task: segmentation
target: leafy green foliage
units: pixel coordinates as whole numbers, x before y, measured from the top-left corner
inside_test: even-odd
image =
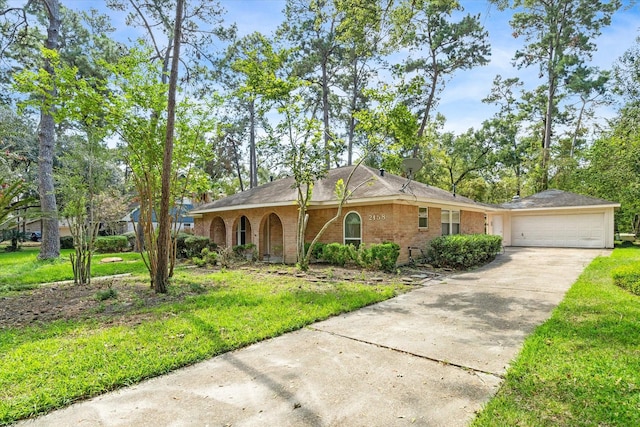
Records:
[[[311,256],[316,259],[322,259],[323,254],[326,244],[321,242],[317,242],[314,246],[311,252]],[[304,251],[306,253],[308,252],[311,244],[310,242],[306,242],[305,244]]]
[[[331,264],[341,266],[345,266],[347,262],[357,259],[357,251],[353,245],[345,245],[338,243],[330,243],[325,245],[322,254],[322,259]]]
[[[213,248],[214,245],[208,237],[202,236],[189,236],[184,239],[184,248],[183,252],[185,258],[192,258],[200,255],[205,248]]]
[[[127,237],[123,235],[119,235],[115,236],[109,236],[97,237],[95,240],[95,248],[98,253],[115,253],[124,252],[129,250],[129,241]]]
[[[192,257],[192,261],[196,266],[200,267],[204,267],[208,265],[213,266],[217,264],[218,258],[218,253],[209,249],[206,247],[202,249],[200,257]]]
[[[116,299],[117,297],[117,291],[110,287],[109,288],[97,292],[95,295],[96,300],[100,301],[104,301],[110,299]]]
[[[345,245],[338,243],[320,244],[319,248],[317,242],[314,248],[315,258],[321,259],[331,264],[341,266],[351,263],[359,266],[365,268],[390,272],[395,270],[400,251],[399,245],[391,242],[367,245],[361,244],[357,249],[352,245]]]
[[[395,243],[389,242],[387,243],[367,245],[363,244],[359,246],[354,260],[359,266],[370,269],[382,270],[386,272],[394,272],[400,252],[400,246]]]
[[[429,242],[428,255],[432,264],[437,267],[464,268],[469,268],[483,264],[493,259],[502,249],[502,240],[501,236],[477,234],[473,235],[450,235],[437,237]]]
[[[74,240],[73,236],[61,236],[60,239],[60,248],[63,249],[73,249],[74,247]]]
[[[612,276],[614,284],[636,295],[640,295],[640,265],[633,263],[635,264],[624,265],[617,268],[612,271]]]

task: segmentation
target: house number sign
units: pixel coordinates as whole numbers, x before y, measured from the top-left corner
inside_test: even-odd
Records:
[[[386,215],[384,214],[372,214],[368,215],[368,220],[371,221],[385,221],[386,219]]]

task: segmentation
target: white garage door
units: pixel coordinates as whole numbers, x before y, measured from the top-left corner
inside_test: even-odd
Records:
[[[512,244],[516,246],[576,247],[585,248],[600,248],[605,247],[605,237],[604,214],[598,214],[547,215],[513,216],[511,230]]]

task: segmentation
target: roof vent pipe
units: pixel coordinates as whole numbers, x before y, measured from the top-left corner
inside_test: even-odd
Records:
[[[380,175],[382,177],[384,177],[385,170],[382,168],[379,169]]]

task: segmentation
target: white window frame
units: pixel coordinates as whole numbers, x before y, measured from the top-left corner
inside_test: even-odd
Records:
[[[362,217],[358,212],[354,211],[350,211],[344,216],[343,221],[343,244],[347,245],[348,244],[353,244],[357,247],[362,243]],[[347,219],[351,214],[355,214],[359,220],[359,233],[360,237],[356,238],[351,237],[347,238],[346,233],[347,228],[346,223]],[[359,243],[354,244],[353,241],[357,241]],[[349,243],[346,241],[349,240]]]
[[[429,208],[425,206],[419,206],[418,209],[418,228],[421,229],[428,229],[429,227]],[[426,224],[427,225],[423,226],[420,225],[420,220],[423,218],[427,219],[426,220]],[[422,213],[421,210],[425,210]]]
[[[461,215],[461,211],[457,210],[453,210],[441,209],[441,218],[446,212],[448,217],[448,222],[441,221],[441,224],[447,224],[447,232],[442,232],[442,235],[460,234]],[[458,233],[452,233],[453,224],[458,224]],[[458,218],[457,222],[453,222],[453,215],[456,211]]]
[[[247,243],[246,233],[247,229],[247,225],[248,219],[245,215],[241,215],[238,221],[236,232],[236,237],[237,245],[241,245],[243,240]],[[244,217],[244,222],[243,220]]]

